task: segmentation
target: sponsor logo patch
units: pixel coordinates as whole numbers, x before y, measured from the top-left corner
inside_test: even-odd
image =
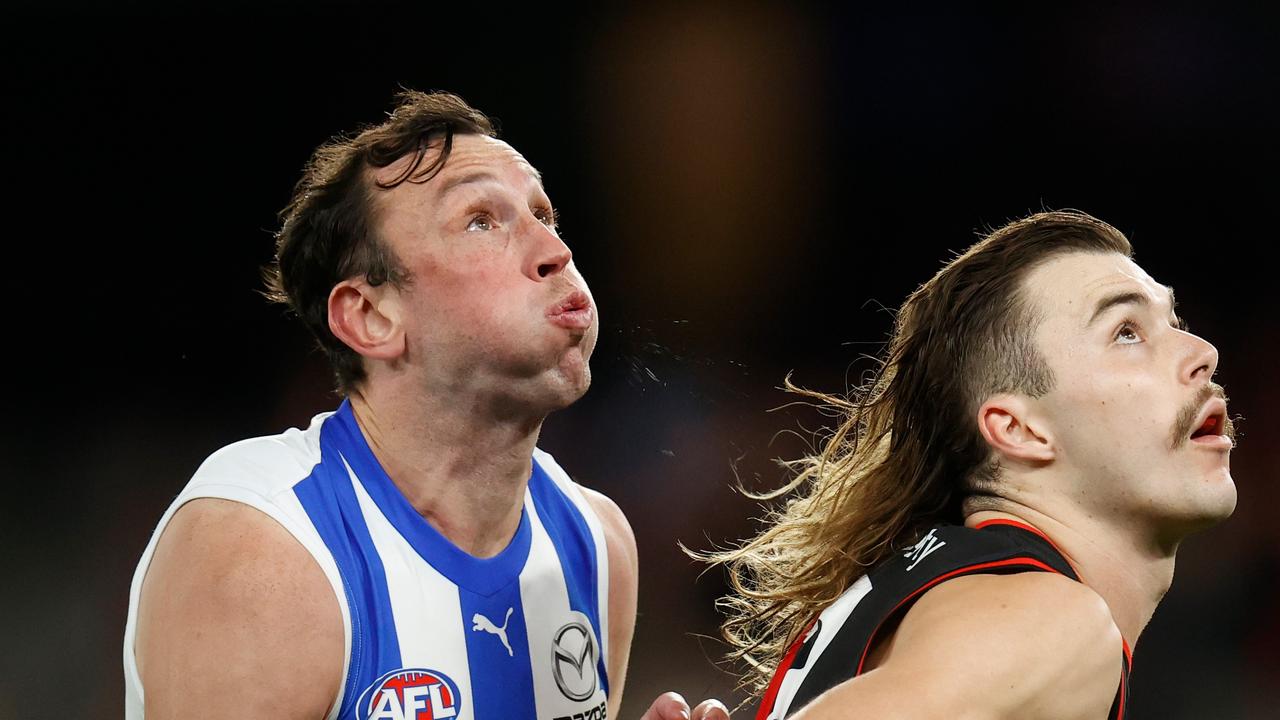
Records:
[[[582,701],[592,697],[598,684],[596,669],[598,653],[594,634],[587,619],[579,613],[575,613],[575,619],[561,626],[553,636],[553,676],[561,692],[568,698],[575,701]]]
[[[905,571],[909,572],[919,563],[935,551],[946,545],[947,543],[935,537],[936,528],[929,531],[920,541],[903,553],[904,557],[912,561],[907,567]]]
[[[461,699],[456,685],[447,675],[434,670],[419,668],[402,668],[383,675],[361,694],[357,707],[361,717],[367,720],[443,720],[456,717],[461,709]]]
[[[575,713],[571,715],[567,715],[554,718],[554,720],[607,720],[608,716],[607,711],[607,702],[601,702],[599,705],[583,712]]]
[[[482,631],[495,635],[507,650],[510,658],[514,655],[512,648],[508,640],[506,631],[514,608],[508,608],[502,626],[498,626],[491,620],[484,615],[479,613],[474,614],[472,620],[473,624],[472,631]]]

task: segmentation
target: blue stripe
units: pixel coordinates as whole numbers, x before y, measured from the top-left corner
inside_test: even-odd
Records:
[[[517,579],[525,564],[531,547],[532,533],[527,513],[523,510],[515,535],[502,552],[490,558],[477,558],[460,549],[422,517],[388,476],[369,447],[355,419],[349,401],[344,401],[331,419],[326,421],[325,430],[333,423],[334,436],[356,476],[382,513],[423,559],[460,588],[482,594],[492,594]]]
[[[351,618],[352,642],[347,681],[339,718],[355,717],[357,695],[381,674],[401,666],[401,659],[384,567],[374,545],[343,461],[342,438],[334,432],[338,426],[332,416],[325,420],[321,432],[321,461],[307,478],[293,487],[295,494],[335,560],[343,582]]]
[[[491,720],[501,718],[537,718],[527,632],[519,582],[513,582],[496,593],[483,595],[460,588],[459,593],[466,640],[467,655],[472,691],[473,716],[479,720]],[[497,628],[504,628],[511,651],[503,644],[498,635],[476,628],[477,613]]]
[[[597,664],[597,670],[602,690],[607,694],[609,687],[602,642],[599,609],[598,559],[594,540],[585,519],[577,507],[535,461],[529,488],[537,512],[555,548],[561,566],[568,591],[570,608],[584,614],[590,619],[600,651]]]

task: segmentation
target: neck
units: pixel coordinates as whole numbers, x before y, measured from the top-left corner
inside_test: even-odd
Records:
[[[966,517],[965,524],[971,527],[992,519],[1013,519],[1032,526],[1044,533],[1073,566],[1082,581],[1100,595],[1110,608],[1113,619],[1130,648],[1135,647],[1139,636],[1172,583],[1175,562],[1174,549],[1140,537],[1131,529],[1118,528],[1086,516],[1046,512],[1005,499],[999,509],[978,511]]]
[[[377,388],[366,386],[351,393],[349,398],[356,421],[371,450],[394,484],[421,516],[459,548],[476,557],[492,557],[505,549],[516,532],[522,514],[524,495],[532,468],[532,455],[544,416],[531,416],[499,411],[498,404],[477,399],[404,392],[400,388],[381,386]]]

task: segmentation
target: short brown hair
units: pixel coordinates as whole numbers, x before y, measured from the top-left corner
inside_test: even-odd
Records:
[[[735,649],[730,655],[751,667],[742,684],[762,690],[789,644],[820,611],[840,596],[858,576],[893,552],[907,546],[932,524],[963,522],[962,505],[998,492],[998,469],[974,419],[977,407],[994,393],[1011,392],[1040,397],[1053,388],[1055,378],[1033,339],[1040,320],[1022,287],[1030,271],[1055,256],[1072,252],[1113,252],[1131,256],[1130,242],[1111,225],[1078,211],[1041,212],[995,230],[954,259],[908,297],[899,312],[892,336],[874,381],[844,397],[800,389],[787,382],[788,388],[835,409],[842,421],[817,454],[786,463],[797,475],[781,489],[757,497],[768,500],[799,490],[781,509],[770,512],[764,531],[738,548],[702,556],[728,566],[730,582],[737,594],[721,601],[729,614],[723,633]]]
[[[340,136],[320,146],[311,154],[291,199],[280,213],[281,227],[276,236],[276,258],[264,271],[268,299],[286,304],[311,331],[333,367],[339,392],[346,394],[366,377],[361,357],[330,332],[327,311],[328,298],[334,286],[342,280],[361,275],[373,286],[388,282],[398,287],[408,279],[396,256],[378,236],[375,227],[376,215],[372,199],[375,189],[388,190],[406,182],[423,183],[437,175],[450,155],[454,134],[497,135],[490,119],[454,94],[405,91],[397,95],[397,105],[384,123],[362,129],[354,138]],[[412,152],[415,159],[398,177],[386,182],[372,182],[368,171],[388,166]],[[427,148],[440,140],[440,152],[424,166]]]

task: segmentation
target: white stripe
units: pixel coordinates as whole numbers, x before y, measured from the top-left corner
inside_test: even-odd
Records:
[[[535,457],[546,473],[567,496],[583,516],[590,532],[596,549],[598,585],[598,605],[597,612],[600,624],[601,654],[604,659],[606,668],[610,667],[609,657],[609,568],[607,544],[602,525],[592,506],[587,500],[581,489],[558,464],[551,455],[535,448]]]
[[[432,669],[448,675],[456,684],[462,700],[462,711],[455,720],[471,720],[474,704],[467,662],[466,633],[469,628],[462,617],[461,602],[457,586],[425,561],[382,513],[348,465],[347,469],[374,545],[383,563],[403,667]]]
[[[821,624],[819,636],[807,657],[804,669],[788,670],[781,683],[769,719],[773,720],[785,717],[789,711],[796,692],[829,644],[846,621],[853,610],[872,588],[869,577],[864,575],[847,590],[844,594],[822,612],[819,617]]]
[[[574,706],[558,689],[553,674],[554,652],[553,641],[554,635],[561,625],[569,619],[570,607],[567,587],[556,550],[534,506],[530,494],[526,491],[525,507],[530,521],[531,544],[529,557],[519,577],[533,680],[536,710],[538,718],[550,718],[574,713]]]

